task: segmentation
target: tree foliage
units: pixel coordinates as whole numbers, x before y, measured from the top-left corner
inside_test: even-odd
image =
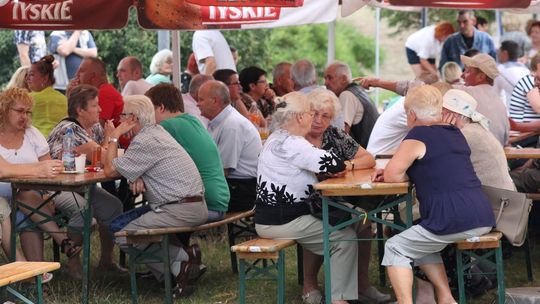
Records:
[[[388,23],[394,30],[393,35],[404,29],[419,28],[421,27],[421,12],[405,12],[385,9],[387,10],[381,10],[381,17],[387,19]],[[427,10],[428,16],[428,24],[432,24],[444,21],[455,23],[457,12],[457,10],[449,9],[430,9]],[[480,11],[475,11],[475,15],[485,17],[489,22],[493,22],[495,19],[495,13],[491,10],[482,10]]]
[[[231,46],[239,50],[240,60],[237,67],[239,71],[245,67],[256,65],[266,70],[270,77],[273,67],[278,63],[284,61],[293,62],[305,58],[311,60],[316,66],[321,76],[327,61],[327,25],[310,25],[272,29],[240,30],[222,31]],[[157,31],[142,30],[138,25],[133,11],[127,26],[121,30],[99,31],[92,31],[98,50],[98,55],[106,63],[109,79],[117,84],[115,73],[118,62],[124,57],[130,55],[138,57],[142,62],[145,75],[149,74],[149,65],[153,55],[157,52]],[[355,76],[363,70],[373,68],[375,53],[374,39],[363,36],[354,28],[348,24],[338,23],[336,30],[336,58],[349,64]],[[13,37],[12,31],[2,30],[0,34],[0,55],[2,59],[0,63],[0,68],[3,72],[0,76],[0,87],[8,81],[11,75],[19,65],[16,48],[12,41]],[[182,69],[186,66],[187,60],[191,52],[191,47],[193,32],[181,32],[180,36]]]

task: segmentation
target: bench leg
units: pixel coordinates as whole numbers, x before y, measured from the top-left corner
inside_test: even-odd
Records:
[[[456,248],[457,277],[458,281],[458,285],[459,299],[458,303],[462,304],[466,303],[465,291],[464,274],[463,263],[462,258],[463,258],[461,250],[460,250]]]
[[[43,303],[43,294],[42,279],[42,275],[37,275],[35,278],[36,289],[37,303],[39,304]]]
[[[165,234],[161,242],[163,258],[164,273],[165,289],[165,303],[170,304],[172,304],[173,301],[172,297],[171,274],[170,267],[169,244],[169,235]]]
[[[504,304],[505,302],[505,291],[504,272],[503,261],[502,250],[502,246],[499,240],[499,246],[496,250],[496,267],[497,273],[498,303],[500,304]]]
[[[525,252],[525,259],[526,265],[527,277],[529,282],[533,282],[533,276],[532,265],[531,252],[529,236],[529,232],[528,231],[525,239],[525,243],[523,244],[523,248]]]
[[[246,268],[246,263],[244,259],[240,259],[239,262],[239,303],[241,304],[245,304],[245,298],[246,278],[246,272],[245,274]]]
[[[277,263],[277,268],[278,276],[277,274],[278,300],[278,304],[284,304],[285,302],[285,254],[283,249],[279,251],[279,257]]]
[[[230,248],[235,245],[235,237],[234,224],[230,223],[232,224],[227,224],[227,232],[228,236],[229,248]],[[238,266],[236,253],[231,250],[230,249],[230,254],[231,268],[233,273],[238,273]]]
[[[296,245],[297,257],[297,267],[298,283],[299,285],[303,285],[304,280],[303,256],[303,249],[301,245],[297,243]]]
[[[137,304],[138,300],[137,286],[136,277],[136,251],[132,250],[129,251],[133,251],[129,254],[129,268],[130,280],[131,290],[132,304]],[[129,249],[133,249],[132,245],[129,245]]]

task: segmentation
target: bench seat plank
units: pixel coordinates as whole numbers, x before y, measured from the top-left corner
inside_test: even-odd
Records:
[[[250,253],[273,252],[277,252],[282,249],[289,247],[297,243],[293,240],[284,240],[270,239],[258,238],[256,239],[252,239],[237,245],[232,246],[231,249],[234,252],[241,253],[239,252],[246,253]]]
[[[0,287],[5,286],[10,284],[37,276],[47,272],[53,271],[60,268],[60,263],[54,262],[14,262],[0,266]]]
[[[479,236],[477,241],[472,242],[465,240],[461,240],[456,242],[458,249],[466,250],[469,249],[482,249],[495,248],[499,247],[499,242],[502,237],[502,233],[498,231],[491,231],[491,232],[481,236]]]
[[[123,230],[115,233],[116,238],[117,237],[146,236],[151,235],[158,235],[179,233],[188,232],[192,232],[206,230],[224,225],[230,223],[234,222],[241,219],[252,216],[256,213],[253,209],[248,211],[234,212],[227,213],[223,219],[219,221],[206,223],[198,226],[190,227],[178,227],[156,228],[152,229],[130,230]]]

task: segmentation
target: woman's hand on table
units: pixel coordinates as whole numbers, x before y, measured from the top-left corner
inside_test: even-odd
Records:
[[[61,160],[46,160],[38,163],[39,168],[38,169],[37,173],[38,177],[54,177],[65,169]]]
[[[374,182],[384,182],[384,169],[376,169],[375,172],[373,172],[371,176],[371,180]]]

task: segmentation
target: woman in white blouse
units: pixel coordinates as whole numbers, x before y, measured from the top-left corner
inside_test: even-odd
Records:
[[[336,174],[346,169],[344,161],[331,152],[316,148],[304,138],[310,130],[314,112],[313,113],[309,99],[302,93],[294,92],[284,96],[277,104],[272,123],[273,132],[267,140],[259,157],[255,223],[257,232],[262,237],[280,239],[294,239],[305,248],[316,254],[323,254],[323,226],[321,220],[311,215],[306,201],[314,191],[312,187],[317,181],[315,174],[320,173]],[[357,281],[357,242],[330,242],[332,278],[332,304],[343,304],[358,298]],[[331,234],[330,240],[355,238],[353,228],[348,227]]]

